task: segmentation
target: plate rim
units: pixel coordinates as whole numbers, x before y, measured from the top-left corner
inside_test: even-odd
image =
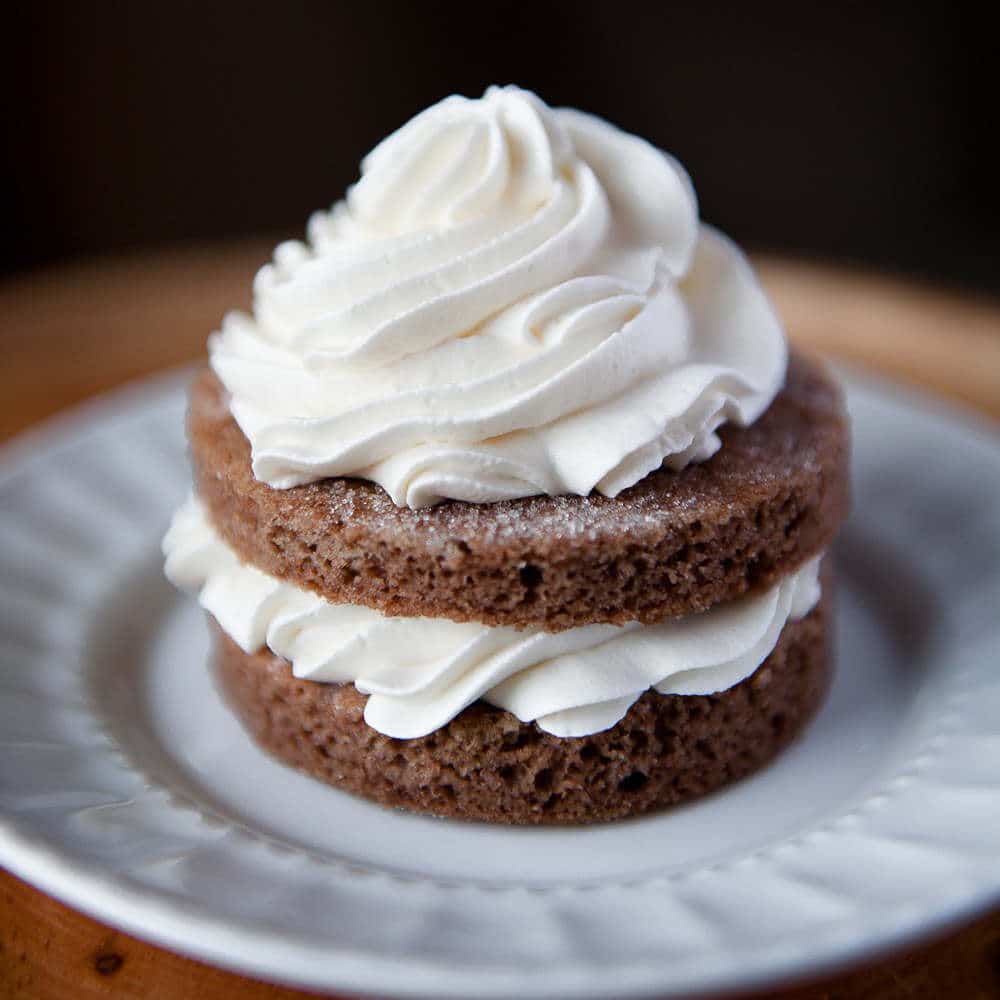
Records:
[[[422,960],[419,955],[378,956],[378,975],[371,974],[372,959],[353,946],[339,948],[329,940],[273,932],[247,920],[218,918],[204,913],[201,908],[164,890],[130,885],[96,862],[82,861],[51,845],[30,840],[30,823],[0,812],[0,863],[16,876],[76,910],[154,944],[231,971],[293,986],[409,996],[469,995],[468,970],[452,971],[439,961]],[[1000,900],[1000,882],[989,890],[956,894],[934,910],[902,917],[869,941],[845,940],[814,961],[768,958],[748,974],[723,976],[699,983],[693,995],[725,989],[773,985],[862,964],[899,947],[916,944],[995,907]],[[0,444],[0,485],[21,473],[51,450],[88,436],[95,424],[136,416],[174,396],[197,368],[190,363],[137,379],[63,410]],[[955,425],[1000,455],[1000,423],[956,401],[851,365],[835,362],[831,366],[844,381],[863,392]],[[622,983],[601,982],[588,973],[588,982],[571,984],[573,996],[602,996]],[[501,974],[495,981],[478,981],[478,996],[503,996],[511,987]],[[547,997],[566,995],[568,983],[540,983],[529,995]],[[629,985],[628,996],[664,996],[662,984]]]
[[[23,881],[86,915],[181,956],[245,976],[295,988],[333,990],[359,996],[396,996],[410,998],[472,997],[507,998],[516,984],[519,995],[527,997],[626,997],[715,996],[720,990],[777,987],[862,966],[879,956],[935,938],[957,924],[984,914],[1000,901],[1000,885],[992,893],[948,903],[930,917],[922,913],[896,922],[894,929],[865,944],[847,944],[802,967],[773,957],[745,976],[723,975],[679,992],[652,981],[613,994],[614,983],[594,980],[592,970],[587,970],[588,982],[548,984],[526,993],[523,980],[501,975],[483,989],[468,990],[467,972],[411,956],[375,959],[354,949],[338,949],[325,939],[305,942],[301,936],[263,931],[249,921],[225,920],[204,915],[199,908],[178,899],[167,900],[167,893],[124,886],[94,864],[69,861],[53,848],[30,844],[0,815],[0,863]],[[370,963],[378,961],[380,977],[389,971],[395,982],[373,984]],[[9,864],[10,851],[27,862],[16,869]],[[331,982],[328,965],[332,956],[336,961],[336,983]],[[287,976],[275,971],[280,967],[297,970]],[[909,907],[897,903],[894,911],[905,914]],[[443,988],[442,974],[450,978]]]

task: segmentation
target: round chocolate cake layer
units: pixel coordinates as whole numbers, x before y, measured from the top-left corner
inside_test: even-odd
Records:
[[[407,740],[391,739],[368,726],[362,718],[366,699],[352,684],[323,684],[295,678],[287,661],[266,651],[249,655],[218,630],[216,678],[228,701],[258,743],[277,758],[325,782],[384,804],[441,816],[514,824],[577,824],[621,818],[695,799],[758,769],[791,742],[818,707],[827,688],[831,666],[827,640],[829,593],[805,619],[787,623],[774,650],[752,676],[724,693],[708,696],[667,696],[647,691],[613,729],[582,738],[558,738],[481,701],[467,708],[449,724],[428,736]]]
[[[268,573],[313,590],[332,602],[368,605],[392,616],[428,616],[558,630],[589,623],[654,622],[704,609],[756,587],[771,584],[829,546],[848,504],[848,432],[839,391],[819,365],[793,356],[785,388],[764,415],[748,428],[724,427],[722,448],[709,460],[677,472],[660,469],[615,497],[541,496],[481,505],[453,501],[419,510],[397,507],[379,485],[355,479],[330,479],[286,490],[275,490],[253,478],[248,443],[230,413],[224,388],[210,371],[203,372],[192,385],[189,427],[197,491],[218,531],[242,558]]]

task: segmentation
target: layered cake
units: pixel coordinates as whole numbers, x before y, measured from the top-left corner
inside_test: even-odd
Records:
[[[414,118],[371,152],[344,200],[310,220],[307,241],[282,244],[256,277],[253,314],[230,313],[209,343],[210,365],[193,383],[187,420],[196,487],[163,540],[169,578],[195,593],[215,623],[215,676],[230,705],[262,748],[323,781],[391,806],[439,815],[506,823],[584,823],[627,816],[693,799],[759,768],[792,740],[819,706],[829,681],[830,544],[846,511],[848,435],[839,391],[819,364],[789,353],[778,320],[743,255],[726,237],[700,222],[691,183],[676,161],[643,141],[579,111],[549,108],[531,93],[493,87],[479,100],[450,97]]]

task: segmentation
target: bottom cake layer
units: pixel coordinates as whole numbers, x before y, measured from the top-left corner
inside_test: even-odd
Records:
[[[774,650],[750,677],[729,690],[710,696],[676,696],[647,691],[614,728],[581,738],[558,738],[497,708],[478,701],[443,728],[424,737],[400,741],[370,728],[362,719],[366,698],[351,684],[325,684],[294,678],[289,663],[266,650],[248,655],[217,628],[216,677],[225,697],[258,743],[277,758],[325,782],[383,804],[446,817],[512,824],[580,824],[622,818],[695,799],[760,768],[791,742],[817,710],[829,685],[831,665],[827,632],[831,581],[826,573],[822,600],[805,618],[787,623]]]

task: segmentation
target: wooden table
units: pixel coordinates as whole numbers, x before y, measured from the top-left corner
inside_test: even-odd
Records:
[[[0,285],[0,355],[4,374],[0,404],[0,438],[7,437],[63,407],[135,377],[201,356],[206,336],[227,308],[248,305],[250,278],[275,241],[183,249],[88,261],[17,278]],[[795,341],[945,394],[1000,419],[1000,306],[861,274],[776,259],[760,259],[760,270]],[[88,1000],[99,997],[214,1000],[237,996],[254,1000],[290,1000],[307,994],[245,979],[178,956],[112,930],[65,907],[0,870],[0,997],[12,1000]],[[787,1000],[841,1000],[957,997],[966,1000],[1000,996],[1000,909],[945,937],[813,985],[757,995]]]

